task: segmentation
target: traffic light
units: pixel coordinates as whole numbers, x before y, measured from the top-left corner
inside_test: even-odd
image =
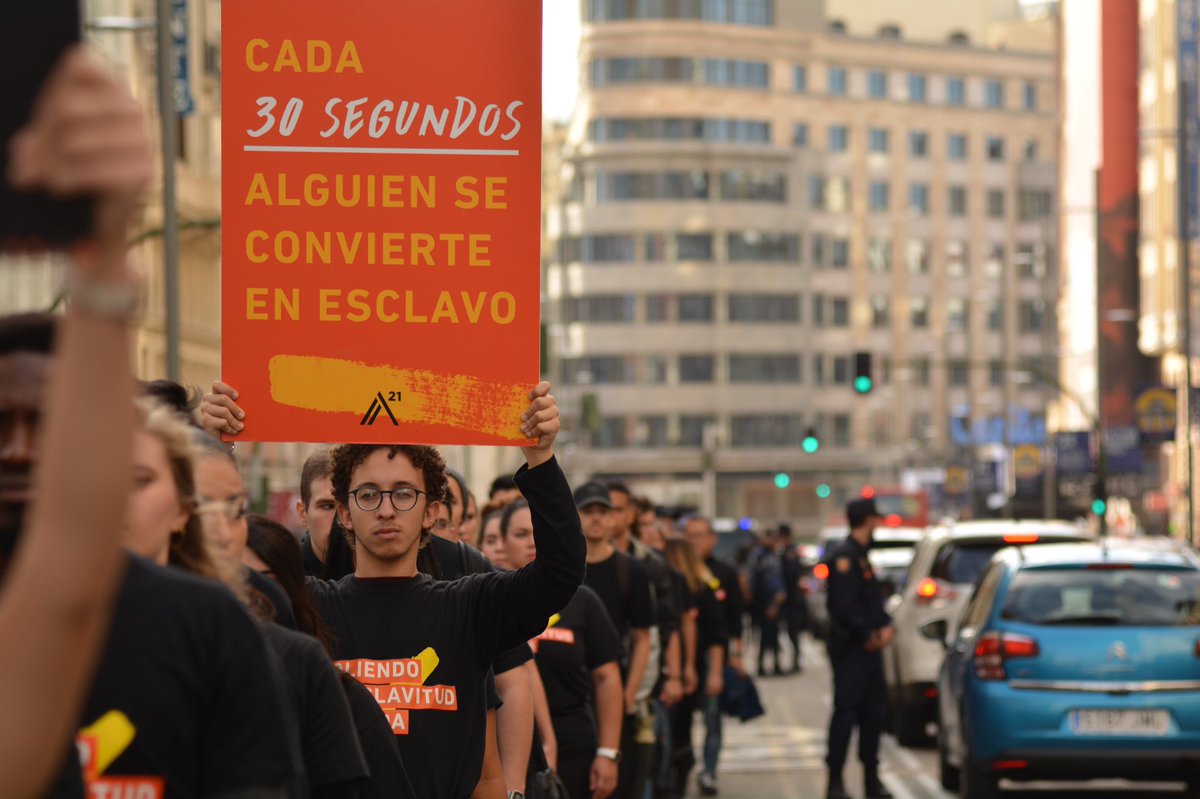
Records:
[[[774,476],[774,483],[777,488],[782,490],[788,488],[790,484],[790,477],[787,473],[779,472]]]
[[[832,494],[831,487],[827,484],[823,483],[816,486],[816,494],[819,499],[828,499]]]
[[[1091,504],[1091,510],[1094,515],[1099,516],[1103,516],[1106,512],[1107,508],[1107,504],[1105,500],[1100,498],[1095,498]]]
[[[802,441],[802,450],[807,454],[814,454],[819,450],[820,444],[815,428],[808,428]]]
[[[853,386],[856,393],[862,395],[870,393],[873,389],[872,366],[872,355],[868,352],[856,352],[854,358],[854,375]]]
[[[1107,508],[1107,488],[1106,481],[1102,478],[1098,476],[1093,480],[1093,500],[1090,506],[1091,511],[1096,517],[1104,518]]]

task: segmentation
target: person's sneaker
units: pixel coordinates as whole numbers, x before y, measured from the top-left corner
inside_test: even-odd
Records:
[[[700,789],[701,795],[710,797],[718,795],[718,791],[716,779],[714,775],[701,772],[698,777],[698,784]]]
[[[867,774],[865,781],[865,793],[866,799],[894,799],[894,796],[889,792],[876,775]]]
[[[841,780],[830,779],[826,795],[826,799],[853,799],[845,789]]]

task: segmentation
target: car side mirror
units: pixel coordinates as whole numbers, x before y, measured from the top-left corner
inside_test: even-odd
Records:
[[[939,641],[943,646],[948,648],[947,635],[949,630],[947,620],[943,619],[939,619],[921,626],[919,629],[920,634],[926,639]]]

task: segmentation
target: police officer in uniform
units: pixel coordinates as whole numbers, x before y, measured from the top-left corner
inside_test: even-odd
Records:
[[[828,799],[850,799],[843,785],[842,773],[854,725],[859,727],[859,755],[865,774],[866,799],[892,799],[878,778],[879,741],[884,728],[886,699],[882,652],[892,641],[895,632],[883,607],[882,593],[868,559],[873,533],[882,518],[873,500],[861,499],[848,503],[846,511],[851,535],[825,556],[829,571],[827,598],[830,631],[828,649],[834,676],[834,703],[829,732],[827,762],[829,772]]]

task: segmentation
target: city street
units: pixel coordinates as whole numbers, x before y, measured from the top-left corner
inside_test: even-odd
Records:
[[[726,719],[725,744],[719,770],[720,796],[724,799],[823,799],[825,787],[824,759],[826,727],[831,699],[831,681],[827,661],[820,643],[808,638],[804,655],[805,671],[799,675],[756,679],[767,715],[744,725]],[[885,736],[882,746],[881,778],[897,799],[949,799],[953,796],[939,788],[936,749],[902,749],[891,736]],[[1131,799],[1182,796],[1183,785],[1173,783],[1132,785],[1113,781],[1084,784],[1058,785],[1032,784],[1036,790],[1010,788],[1005,795],[1025,799]],[[852,745],[851,760],[846,770],[846,784],[852,795],[861,796],[862,780]],[[688,797],[699,796],[693,781]],[[697,752],[702,741],[702,731],[698,726]]]

